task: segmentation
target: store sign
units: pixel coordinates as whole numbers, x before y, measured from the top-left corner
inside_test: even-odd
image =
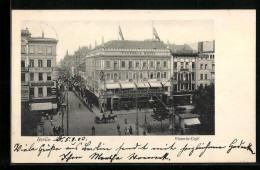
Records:
[[[22,103],[24,101],[29,101],[29,87],[27,86],[22,86],[21,89],[21,99]]]
[[[51,94],[54,95],[56,95],[56,88],[52,88],[51,90]]]
[[[48,81],[44,82],[30,82],[30,85],[31,87],[36,86],[53,86],[56,84],[52,81]]]
[[[30,70],[28,71],[33,72],[52,72],[52,68],[50,67],[32,67],[28,69]]]

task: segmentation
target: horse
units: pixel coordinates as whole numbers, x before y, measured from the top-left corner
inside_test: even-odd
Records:
[[[115,117],[117,117],[117,115],[111,114],[109,114],[108,116],[108,120],[110,123],[110,120],[114,120],[112,121],[115,122]]]

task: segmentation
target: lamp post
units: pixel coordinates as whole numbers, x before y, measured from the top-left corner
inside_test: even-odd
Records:
[[[106,104],[106,100],[105,87],[106,86],[105,81],[105,76],[103,71],[101,71],[100,74],[100,80],[104,82],[104,96],[103,94],[104,98],[104,110],[103,111],[105,115],[106,110],[105,112]],[[102,105],[102,107],[103,107],[103,106]],[[102,108],[101,107],[101,109],[102,109]]]
[[[138,100],[137,91],[137,87],[136,89],[136,134],[139,135],[139,126],[138,113],[138,103],[137,98]],[[138,76],[139,76],[136,72],[137,83],[138,85]]]

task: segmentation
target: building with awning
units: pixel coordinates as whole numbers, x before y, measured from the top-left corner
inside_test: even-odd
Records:
[[[30,103],[30,111],[49,111],[55,109],[57,109],[57,104],[55,103],[56,104],[49,102],[45,102],[47,103]]]
[[[132,82],[128,82],[126,83],[120,83],[122,89],[132,89],[136,88],[136,85]]]
[[[196,114],[187,113],[185,114],[179,114],[177,115],[179,118],[180,127],[184,130],[184,132],[190,128],[192,128],[192,126],[199,125],[201,124],[199,120],[200,115]]]
[[[106,84],[106,89],[120,89],[120,87],[119,83],[110,83]]]
[[[105,110],[116,109],[133,102],[137,98],[138,101],[148,101],[151,95],[159,95],[166,104],[169,97],[169,91],[165,92],[167,88],[163,89],[161,82],[167,82],[171,76],[171,58],[172,60],[170,49],[162,41],[156,40],[146,40],[142,41],[130,40],[111,40],[113,41],[103,42],[99,45],[85,53],[86,72],[86,81],[89,89],[94,91],[101,95],[95,95],[99,105],[99,109],[103,108]],[[102,87],[102,84],[106,84],[106,88]],[[117,87],[119,82],[120,88]],[[152,82],[150,86],[150,81]]]
[[[157,88],[161,88],[162,86],[161,82],[157,81],[159,82],[149,82],[150,86],[153,87]]]
[[[139,88],[150,88],[150,86],[148,82],[137,82],[139,83],[135,83],[138,89]]]

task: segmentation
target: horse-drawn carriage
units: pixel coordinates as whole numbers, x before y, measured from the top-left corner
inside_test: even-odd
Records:
[[[96,124],[103,123],[108,123],[112,121],[115,122],[115,117],[117,117],[117,115],[113,114],[106,115],[104,114],[100,114],[96,116],[94,120],[94,121]]]

